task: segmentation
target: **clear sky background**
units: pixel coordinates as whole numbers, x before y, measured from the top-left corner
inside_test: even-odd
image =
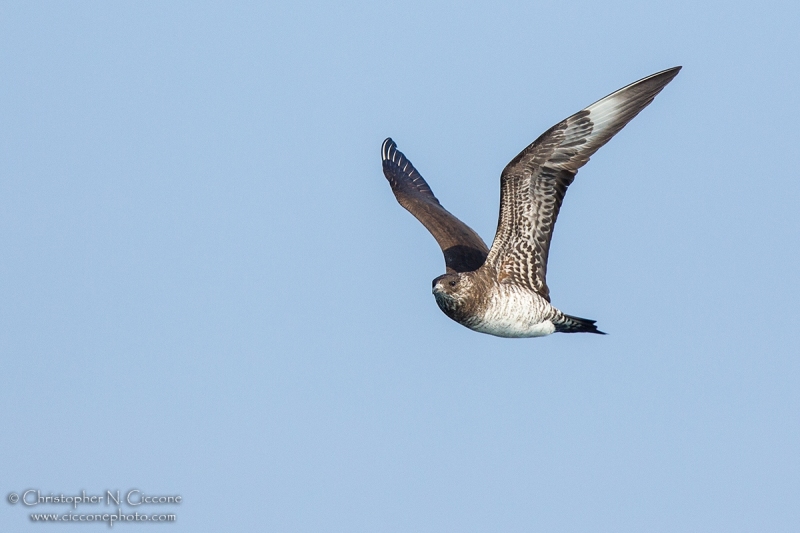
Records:
[[[6,495],[32,488],[52,494],[134,489],[184,498],[180,505],[122,510],[173,513],[173,525],[120,524],[113,530],[320,532],[581,532],[800,531],[800,281],[800,184],[796,159],[800,137],[800,5],[796,2],[593,2],[560,0],[528,2],[215,2],[4,2],[0,7],[0,477],[0,531],[34,530],[28,512],[68,512],[69,507],[9,505]],[[491,242],[497,221],[500,171],[511,158],[557,121],[632,81],[678,64],[682,73],[576,176],[556,227],[548,277],[554,304],[568,313],[595,319],[608,336],[556,334],[542,339],[500,339],[468,331],[439,312],[429,282],[445,270],[439,248],[425,229],[397,204],[381,172],[380,144],[391,135],[424,176],[444,205]],[[95,532],[102,525],[62,524],[49,528]]]

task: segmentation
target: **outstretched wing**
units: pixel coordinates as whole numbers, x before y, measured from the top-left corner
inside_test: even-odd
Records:
[[[506,166],[501,177],[501,205],[497,232],[486,262],[495,267],[499,280],[519,284],[534,290],[549,301],[549,290],[546,284],[546,269],[552,232],[566,191],[578,171],[600,147],[606,143],[643,109],[678,73],[681,67],[674,67],[637,81],[609,95],[552,127],[526,148]]]
[[[443,252],[448,272],[463,272],[476,270],[484,263],[489,249],[477,233],[441,206],[428,185],[411,163],[399,150],[391,138],[387,138],[382,145],[383,170],[398,202],[421,222],[435,238]]]

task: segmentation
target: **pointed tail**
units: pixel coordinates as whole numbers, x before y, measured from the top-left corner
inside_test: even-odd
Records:
[[[597,329],[595,320],[587,319],[564,314],[562,316],[551,319],[555,326],[557,332],[572,333],[586,332],[605,335],[606,333]]]

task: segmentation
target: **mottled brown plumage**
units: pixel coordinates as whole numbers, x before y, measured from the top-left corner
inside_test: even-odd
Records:
[[[514,158],[502,172],[499,223],[491,250],[472,229],[442,207],[426,182],[390,138],[382,146],[383,170],[399,203],[420,220],[433,235],[444,253],[447,273],[433,281],[436,302],[448,316],[471,329],[500,336],[521,337],[546,335],[555,331],[600,333],[592,321],[566,315],[550,305],[550,296],[546,281],[547,262],[553,229],[566,191],[581,166],[645,107],[678,74],[680,66],[652,75],[620,89],[552,127]]]

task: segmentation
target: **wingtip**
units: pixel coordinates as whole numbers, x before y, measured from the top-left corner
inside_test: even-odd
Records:
[[[393,151],[396,150],[396,144],[391,137],[387,137],[383,142],[381,149],[382,157],[383,160],[393,160]]]
[[[667,78],[665,84],[670,82],[680,71],[683,67],[679,65],[679,66],[672,67],[656,73],[644,79],[663,78]]]

